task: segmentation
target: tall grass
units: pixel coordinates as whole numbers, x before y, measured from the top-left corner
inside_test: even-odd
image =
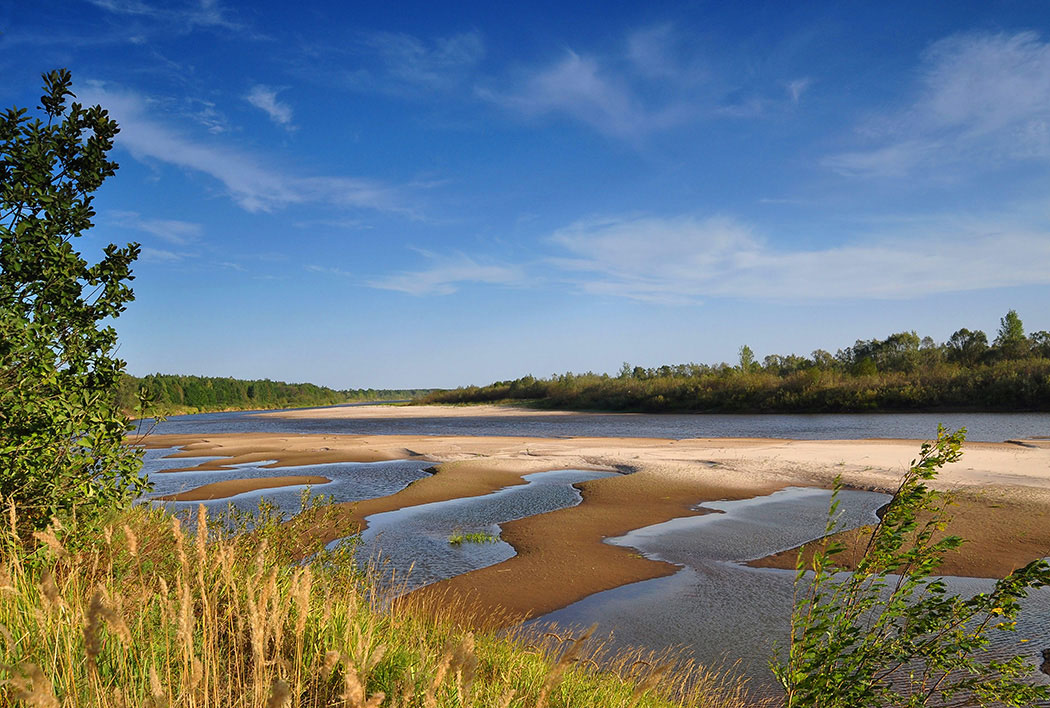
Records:
[[[65,537],[57,527],[24,540],[17,537],[16,509],[5,514],[0,569],[0,639],[4,657],[0,670],[0,705],[101,707],[140,706],[235,707],[408,706],[662,706],[684,704],[721,708],[750,705],[739,682],[687,666],[623,659],[618,671],[598,671],[581,638],[539,641],[466,628],[449,620],[452,608],[386,601],[373,590],[377,586],[359,572],[347,552],[296,547],[287,526],[268,522],[236,535],[209,525],[202,506],[193,532],[187,532],[179,521],[157,510],[138,507],[113,518],[94,536]],[[309,563],[293,563],[292,557],[319,550]]]

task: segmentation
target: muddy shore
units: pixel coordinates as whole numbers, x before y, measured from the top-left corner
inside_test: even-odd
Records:
[[[543,614],[599,591],[672,573],[676,567],[644,558],[628,549],[604,544],[603,540],[637,528],[696,513],[695,505],[708,500],[748,498],[791,486],[830,486],[836,475],[853,488],[890,491],[919,450],[920,440],[802,441],[767,439],[528,438],[512,437],[284,435],[268,434],[218,434],[189,436],[151,435],[146,444],[153,448],[179,447],[175,457],[218,457],[192,469],[213,470],[253,461],[274,469],[321,463],[418,459],[434,462],[433,474],[392,495],[341,505],[335,522],[310,534],[327,542],[361,529],[367,516],[418,504],[486,494],[522,482],[524,474],[555,469],[592,469],[625,473],[577,485],[584,499],[580,506],[505,523],[502,534],[518,554],[505,562],[431,585],[416,594],[429,599],[447,592],[470,601],[480,617],[500,617],[500,624]],[[962,461],[943,470],[937,486],[955,490],[959,500],[954,531],[971,541],[941,569],[946,574],[994,577],[1045,554],[1050,547],[1050,447],[1001,443],[967,443]],[[794,554],[789,551],[759,562],[773,566],[793,564]]]

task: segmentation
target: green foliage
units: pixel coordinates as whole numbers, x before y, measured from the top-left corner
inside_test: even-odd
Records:
[[[100,106],[86,108],[75,102],[67,106],[67,98],[73,96],[69,71],[57,70],[44,75],[43,118],[30,118],[25,109],[11,108],[0,116],[0,496],[15,503],[27,528],[41,528],[53,517],[90,517],[103,508],[127,504],[142,491],[137,453],[122,444],[129,423],[114,403],[114,392],[125,363],[115,357],[116,332],[102,323],[119,315],[134,295],[126,283],[132,279],[130,267],[140,250],[137,244],[105,246],[102,259],[91,266],[70,243],[92,226],[92,194],[118,166],[106,158],[119,128]]]
[[[432,389],[390,390],[363,389],[339,391],[309,383],[290,383],[268,380],[242,380],[229,377],[210,377],[164,374],[156,373],[141,378],[125,375],[121,380],[117,396],[118,404],[128,412],[135,407],[139,391],[144,388],[152,398],[151,413],[170,414],[223,410],[245,410],[323,406],[351,402],[407,400],[432,392]]]
[[[849,708],[942,705],[990,705],[1029,706],[1050,698],[1050,691],[1027,680],[1033,668],[1022,657],[994,660],[981,657],[992,631],[1013,631],[1021,600],[1030,589],[1050,584],[1050,565],[1044,560],[1036,561],[997,582],[994,590],[966,599],[948,594],[943,580],[932,577],[946,553],[961,546],[959,537],[944,536],[947,498],[927,486],[943,465],[960,459],[964,430],[950,434],[940,427],[936,442],[923,444],[919,459],[913,462],[871,536],[862,558],[853,573],[843,573],[833,560],[843,547],[830,541],[814,556],[809,569],[799,553],[791,637],[787,661],[774,660],[773,671],[786,690],[788,708]],[[833,502],[826,531],[834,532],[837,502]]]
[[[739,367],[740,371],[745,372],[753,371],[758,367],[753,350],[748,345],[744,345],[740,347],[738,354],[739,356]]]
[[[528,375],[519,379],[434,393],[421,399],[426,403],[471,403],[519,400],[541,407],[564,409],[662,412],[667,411],[780,412],[858,412],[892,410],[929,410],[1050,411],[1050,334],[1038,331],[1024,340],[1023,357],[1009,357],[1002,341],[990,348],[985,333],[962,328],[942,345],[911,331],[892,334],[885,339],[860,340],[834,355],[818,349],[809,356],[767,354],[759,364],[750,348],[741,347],[739,365],[690,363],[647,368],[624,363],[617,375],[560,373],[543,380]]]
[[[499,540],[498,536],[485,532],[469,532],[455,531],[448,537],[448,544],[458,546],[464,543],[473,543],[477,544],[494,543]]]
[[[1027,355],[1029,342],[1025,336],[1022,322],[1015,310],[1011,309],[1001,320],[997,337],[994,343],[1001,357],[1007,359],[1018,359]]]

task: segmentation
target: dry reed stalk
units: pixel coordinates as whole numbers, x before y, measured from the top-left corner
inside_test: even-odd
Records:
[[[294,630],[295,647],[294,654],[294,667],[296,694],[302,694],[302,673],[306,623],[309,615],[313,578],[310,566],[306,566],[296,573],[293,579],[291,595],[293,603],[296,609],[296,622]]]
[[[457,691],[460,705],[466,705],[475,679],[478,660],[475,654],[475,640],[472,632],[468,632],[454,650],[451,665],[456,674],[457,682]]]
[[[101,628],[104,622],[109,626],[113,634],[127,647],[132,641],[130,631],[121,616],[105,604],[104,592],[101,586],[97,586],[91,597],[83,629],[86,659],[89,672],[93,677],[97,677],[98,668],[97,659],[102,651],[102,639]]]
[[[43,531],[34,531],[32,534],[33,538],[48,546],[59,559],[65,559],[69,557],[69,553],[62,545],[55,534],[55,525],[50,525]]]
[[[17,528],[17,517],[15,504],[13,496],[8,498],[8,513],[9,527],[12,543],[19,546],[19,536]]]
[[[322,664],[321,674],[324,681],[328,679],[342,658],[340,652],[333,650],[327,650],[325,654]]]
[[[60,594],[50,569],[44,568],[41,572],[41,576],[38,585],[40,592],[41,604],[48,613],[57,608],[66,607],[66,603]]]
[[[291,705],[291,701],[292,697],[289,685],[283,679],[275,679],[271,689],[270,694],[266,703],[266,708],[286,708]]]
[[[498,708],[509,708],[512,701],[516,694],[516,689],[510,688],[502,695],[500,699],[498,704]]]
[[[177,616],[177,638],[182,651],[184,665],[188,667],[194,654],[194,643],[195,617],[193,611],[193,606],[190,587],[179,578],[176,592],[178,597]]]
[[[634,708],[643,695],[659,685],[672,667],[668,664],[664,664],[654,668],[645,679],[635,685],[631,697],[628,702],[626,708]]]
[[[597,629],[597,625],[593,625],[577,639],[573,640],[571,644],[548,674],[535,703],[535,708],[544,708],[550,692],[560,681],[564,674],[579,655],[583,647]]]
[[[199,555],[203,555],[206,547],[208,536],[208,528],[207,524],[208,518],[206,509],[203,504],[198,504],[197,516],[196,539],[195,537],[197,551]]]
[[[438,662],[434,678],[424,693],[423,702],[425,708],[436,708],[437,702],[437,690],[444,681],[446,675],[450,668],[454,653],[454,649],[449,646],[443,653]]]
[[[5,646],[5,654],[9,656],[14,649],[15,645],[14,637],[4,624],[0,623],[0,637],[4,638]]]
[[[17,592],[11,572],[8,565],[6,564],[0,566],[0,593],[5,593],[16,594]]]
[[[124,524],[122,528],[124,532],[128,553],[134,558],[138,559],[138,538],[128,524]]]
[[[151,663],[148,677],[149,681],[150,693],[148,704],[149,708],[166,708],[170,703],[156,671],[155,665]]]
[[[15,700],[24,702],[28,706],[36,708],[62,708],[54,692],[53,685],[36,664],[28,663],[22,663],[17,668],[15,674],[9,681],[10,685],[14,688],[13,695]]]
[[[351,708],[378,708],[385,698],[384,692],[378,692],[369,697],[367,696],[365,683],[367,674],[363,677],[359,673],[353,662],[344,656],[344,690],[340,697],[343,702]]]
[[[263,573],[265,567],[266,555],[268,548],[268,542],[266,538],[263,538],[257,547],[255,559],[254,563],[256,567],[256,575],[260,577]]]
[[[176,552],[183,578],[190,576],[189,561],[184,546],[184,535],[181,528],[181,522],[179,518],[172,516],[172,531]]]

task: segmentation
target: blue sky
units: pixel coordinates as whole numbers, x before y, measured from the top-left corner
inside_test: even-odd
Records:
[[[156,371],[311,381],[337,387],[448,386],[572,370],[616,371],[620,365],[731,361],[745,342],[759,355],[802,353],[912,329],[941,341],[961,326],[994,333],[1004,312],[1016,308],[1029,331],[1050,328],[1050,9],[1044,2],[612,3],[239,3],[232,0],[60,0],[0,4],[0,89],[7,105],[36,106],[42,70],[70,67],[79,99],[107,107],[123,128],[114,153],[122,167],[98,194],[96,227],[79,245],[89,255],[109,242],[139,241],[143,248],[134,283],[137,299],[118,321],[122,355],[135,375]]]

